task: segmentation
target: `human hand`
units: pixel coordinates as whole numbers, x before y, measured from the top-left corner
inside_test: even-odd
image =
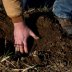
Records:
[[[25,22],[17,22],[19,23],[14,23],[14,33],[15,47],[15,51],[20,51],[18,52],[25,53],[23,52],[28,53],[27,42],[28,37],[31,36],[35,39],[36,39],[36,40],[40,38],[36,36],[24,23]]]

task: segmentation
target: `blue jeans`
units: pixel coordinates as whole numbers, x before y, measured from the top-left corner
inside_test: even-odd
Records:
[[[53,10],[52,10],[55,15],[60,18],[63,18],[72,19],[72,0],[55,0],[53,7]],[[25,6],[28,0],[21,0],[23,9],[24,9]]]
[[[54,2],[53,9],[54,10],[52,10],[55,15],[60,18],[63,18],[72,19],[72,0],[57,0]]]
[[[25,8],[27,1],[28,0],[21,0],[21,4],[23,9]]]

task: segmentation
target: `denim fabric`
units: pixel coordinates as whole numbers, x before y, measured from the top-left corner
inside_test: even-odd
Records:
[[[60,18],[67,18],[72,19],[72,0],[56,0],[54,3],[53,7],[53,11],[56,16]]]
[[[67,18],[72,19],[72,0],[55,0],[53,7],[53,10],[52,10],[55,15],[60,18]],[[28,0],[21,0],[23,9],[24,9],[26,4]]]
[[[25,5],[26,7],[27,0],[21,0],[21,4],[24,11]]]

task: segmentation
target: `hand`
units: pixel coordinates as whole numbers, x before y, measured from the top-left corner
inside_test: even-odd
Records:
[[[20,51],[21,53],[25,53],[23,52],[28,53],[27,43],[27,39],[30,35],[31,36],[35,39],[36,39],[36,40],[40,38],[36,36],[24,23],[25,22],[20,22],[18,23],[14,23],[14,33],[15,47],[15,51]]]

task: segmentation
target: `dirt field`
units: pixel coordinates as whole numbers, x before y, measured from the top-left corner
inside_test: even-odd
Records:
[[[25,14],[26,17],[25,18],[27,25],[41,38],[37,41],[35,41],[30,37],[28,40],[28,44],[29,52],[28,56],[27,54],[21,55],[20,53],[16,54],[14,54],[13,48],[14,50],[13,43],[13,27],[11,22],[10,19],[9,19],[2,13],[0,13],[0,50],[1,48],[0,53],[1,53],[0,62],[0,72],[72,72],[72,41],[69,37],[68,39],[64,34],[63,36],[62,30],[58,22],[55,18],[52,12],[48,11],[50,12],[42,12],[34,11],[36,12],[32,12],[29,14]],[[12,54],[10,53],[13,52]]]

